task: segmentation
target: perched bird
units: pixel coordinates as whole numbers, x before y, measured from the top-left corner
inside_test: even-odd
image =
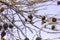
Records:
[[[8,25],[9,24],[5,23],[3,25],[4,30],[7,30],[8,29]]]
[[[56,22],[57,20],[57,19],[53,17],[52,20],[52,22]]]
[[[1,5],[0,8],[0,13],[4,11],[4,9]]]
[[[42,20],[45,20],[47,18],[44,16],[42,16]]]
[[[5,30],[4,32],[3,30],[1,33],[1,38],[3,38],[6,34]]]
[[[13,28],[13,25],[11,24],[9,24],[9,28]]]

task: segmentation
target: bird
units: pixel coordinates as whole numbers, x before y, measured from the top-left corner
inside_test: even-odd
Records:
[[[57,20],[57,19],[53,17],[52,20],[52,22],[56,22]]]
[[[1,33],[1,38],[3,38],[6,34],[5,30],[4,32],[3,30]]]
[[[8,29],[8,25],[9,24],[5,23],[3,25],[4,30],[7,30]]]
[[[12,24],[9,24],[9,27],[10,29],[14,27],[13,26]]]
[[[4,11],[4,9],[1,5],[0,8],[0,13]]]

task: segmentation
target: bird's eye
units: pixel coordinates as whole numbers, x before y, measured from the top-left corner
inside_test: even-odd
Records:
[[[5,23],[3,25],[4,30],[7,30],[8,29],[8,25],[9,24]]]

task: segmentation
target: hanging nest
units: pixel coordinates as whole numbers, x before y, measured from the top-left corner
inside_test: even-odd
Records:
[[[36,40],[41,40],[41,38],[39,37],[37,37]]]
[[[6,34],[5,30],[4,32],[3,30],[1,33],[1,38],[3,38]]]
[[[30,39],[26,37],[24,40],[28,40]]]
[[[54,24],[51,28],[53,31],[55,28]]]
[[[34,17],[30,14],[29,16],[28,14],[28,18],[31,19]]]
[[[13,25],[11,24],[9,24],[9,28],[13,28]]]
[[[4,11],[4,9],[1,5],[0,8],[0,13]]]
[[[8,29],[8,25],[9,24],[5,23],[3,25],[4,30],[7,30]]]
[[[52,22],[56,22],[58,20],[56,18],[52,18]]]
[[[0,25],[0,31],[2,29],[2,25]]]

